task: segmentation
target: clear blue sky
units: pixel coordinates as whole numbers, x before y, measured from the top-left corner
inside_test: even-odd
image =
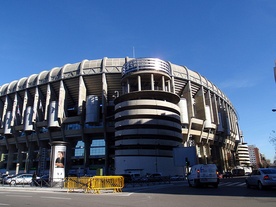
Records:
[[[272,113],[272,108],[276,108],[276,87],[273,70],[276,58],[276,0],[270,0],[144,0],[39,0],[10,0],[6,1],[2,0],[0,4],[0,85],[47,70],[67,64],[79,62],[85,59],[91,60],[106,57],[133,57],[156,57],[180,65],[185,65],[190,69],[198,72],[219,87],[228,97],[238,111],[240,128],[243,132],[245,142],[254,145],[272,161],[274,154],[274,148],[269,142],[269,137],[273,130],[276,130],[276,113]]]

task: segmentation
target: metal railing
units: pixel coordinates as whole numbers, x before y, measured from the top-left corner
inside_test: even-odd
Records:
[[[98,194],[103,190],[111,190],[114,192],[122,192],[122,188],[124,187],[124,180],[123,176],[95,176],[93,177],[67,177],[64,182],[64,187],[68,189],[67,192],[71,192],[77,189],[80,189],[86,191],[84,192],[89,192],[93,191],[93,192]]]
[[[142,70],[155,70],[164,72],[170,75],[171,75],[171,68],[169,63],[165,61],[155,58],[138,58],[140,59],[135,59],[128,62],[123,65],[122,70],[122,76],[123,76],[131,72]]]

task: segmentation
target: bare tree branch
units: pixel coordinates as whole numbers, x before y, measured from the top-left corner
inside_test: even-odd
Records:
[[[272,130],[272,133],[270,134],[269,141],[274,147],[275,151],[274,162],[276,162],[276,134],[275,130]]]

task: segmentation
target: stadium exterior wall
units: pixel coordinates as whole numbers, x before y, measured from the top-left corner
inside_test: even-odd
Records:
[[[50,142],[63,141],[68,143],[66,155],[68,173],[77,168],[78,172],[87,173],[99,168],[103,168],[105,174],[141,173],[141,175],[158,172],[166,175],[183,174],[183,167],[174,166],[173,149],[177,147],[188,147],[192,146],[196,148],[198,163],[216,163],[220,170],[225,170],[234,166],[236,148],[241,139],[239,129],[237,114],[232,104],[225,94],[212,83],[200,74],[185,67],[155,58],[106,58],[94,60],[86,60],[73,64],[69,64],[23,78],[1,86],[0,91],[0,151],[1,155],[0,168],[9,171],[16,170],[16,166],[20,166],[18,170],[31,171],[37,171],[41,174],[49,169]],[[92,153],[91,147],[94,140],[104,140],[104,154]]]

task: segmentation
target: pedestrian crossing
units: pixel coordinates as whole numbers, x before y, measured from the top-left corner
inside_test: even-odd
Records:
[[[226,181],[220,181],[219,185],[217,186],[222,187],[246,187],[246,183],[243,181],[236,182]],[[174,183],[174,185],[183,185],[183,183]],[[185,187],[186,186],[190,186],[188,184],[188,182],[184,182]]]
[[[220,181],[219,186],[224,186],[231,187],[234,186],[232,187],[237,186],[243,187],[244,186],[245,188],[246,184],[245,182],[221,182]]]

